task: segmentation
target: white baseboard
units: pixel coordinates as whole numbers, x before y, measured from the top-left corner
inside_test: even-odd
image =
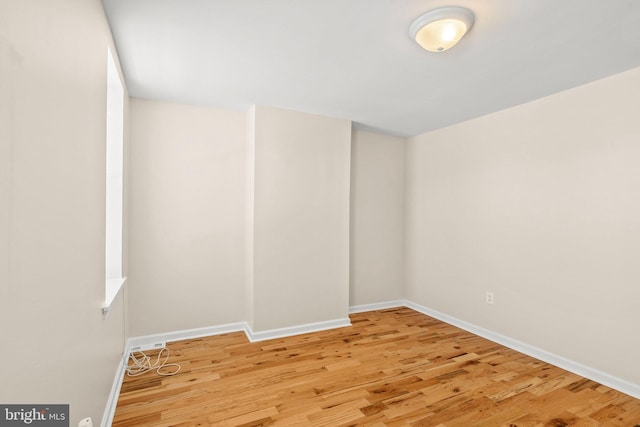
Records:
[[[497,333],[470,323],[406,300],[405,305],[410,308],[419,312],[465,330],[474,334],[545,362],[604,385],[636,398],[640,398],[640,385],[635,384],[590,367],[525,343]]]
[[[350,314],[363,312],[393,308],[406,306],[406,300],[393,300],[391,301],[351,306],[349,308],[349,312]]]
[[[245,331],[245,322],[239,322],[207,327],[197,328],[172,332],[155,334],[129,338],[128,343],[129,351],[142,351],[157,348],[162,348],[166,342],[180,341],[182,340],[199,338],[233,332]]]
[[[245,333],[251,342],[256,342],[308,333],[316,332],[343,327],[352,326],[349,317],[327,321],[312,323],[289,327],[268,330],[255,332],[245,323]]]
[[[254,332],[246,322],[242,322],[178,331],[141,336],[129,338],[127,344],[128,350],[127,354],[132,351],[142,351],[157,348],[161,348],[168,342],[199,338],[233,332],[243,331],[250,342],[255,342],[314,332],[343,327],[351,325],[349,317],[341,319],[338,319],[269,330]]]
[[[126,370],[126,368],[128,361],[129,352],[128,343],[125,347],[122,357],[119,363],[105,409],[100,427],[110,427],[112,424],[119,395]]]

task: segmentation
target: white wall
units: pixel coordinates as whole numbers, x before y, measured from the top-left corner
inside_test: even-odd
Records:
[[[404,199],[405,151],[406,139],[358,130],[352,132],[351,173],[350,276],[350,306],[390,301],[404,298]]]
[[[351,121],[342,119],[337,119],[266,107],[256,106],[254,113],[254,148],[253,276],[253,328],[255,332],[317,322],[347,318],[349,286],[349,214]]]
[[[131,182],[129,300],[131,334],[135,336],[203,327],[245,320],[244,287],[245,166],[246,117],[244,113],[159,102],[131,99]]]
[[[636,69],[488,116],[411,138],[407,148],[407,299],[640,385],[640,371],[637,367],[640,344],[638,340],[640,281],[640,168],[640,69]],[[486,290],[495,292],[495,305],[487,305],[484,301]]]
[[[71,0],[47,1],[2,0],[0,5],[0,341],[2,348],[0,368],[0,403],[70,403],[72,426],[81,418],[91,416],[96,424],[100,422],[124,345],[125,335],[123,293],[117,297],[108,316],[104,319],[100,308],[104,300],[105,274],[105,168],[107,47],[113,45],[100,0]]]

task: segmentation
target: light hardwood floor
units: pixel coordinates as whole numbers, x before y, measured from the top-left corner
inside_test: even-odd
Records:
[[[633,426],[640,427],[640,400],[481,338],[407,308],[398,308],[351,315],[351,327],[250,344],[242,332],[167,344],[171,354],[170,362],[181,363],[182,371],[174,377],[160,377],[153,373],[124,379],[113,426],[251,426],[282,425],[344,426],[353,425],[382,426]]]

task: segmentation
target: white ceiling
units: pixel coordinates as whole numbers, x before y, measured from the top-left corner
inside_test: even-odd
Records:
[[[410,136],[477,117],[640,66],[640,0],[368,0],[103,0],[118,50],[131,96],[232,109],[247,109],[252,103],[350,119],[359,127],[404,136]],[[407,36],[409,25],[421,14],[440,6],[464,6],[475,12],[475,25],[457,47],[440,54],[426,52]]]

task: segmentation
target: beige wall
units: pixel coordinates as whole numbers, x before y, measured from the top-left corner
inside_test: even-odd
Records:
[[[131,99],[131,181],[129,303],[131,334],[135,336],[203,327],[245,320],[244,297],[244,246],[246,117],[244,113],[158,102]]]
[[[640,265],[638,261],[640,236],[640,143],[640,68],[478,119],[411,138],[407,150],[407,299],[640,385],[640,372],[637,368],[639,311],[636,304],[640,301]],[[486,290],[495,292],[495,305],[484,303]]]
[[[402,299],[404,295],[404,176],[405,172],[404,163],[406,139],[357,130],[353,130],[352,137],[351,180],[350,275],[350,305],[361,305]]]
[[[100,0],[23,1],[1,0],[0,5],[0,339],[2,350],[0,369],[0,403],[69,403],[71,411],[71,426],[87,415],[100,423],[124,345],[125,331],[122,292],[116,299],[108,316],[104,319],[100,308],[104,300],[105,273],[105,168],[107,48],[112,42]]]
[[[255,111],[254,135],[255,165],[254,171],[253,302],[253,328],[255,332],[317,322],[347,318],[348,311],[349,275],[349,214],[351,121],[331,118],[266,107],[256,106]]]

